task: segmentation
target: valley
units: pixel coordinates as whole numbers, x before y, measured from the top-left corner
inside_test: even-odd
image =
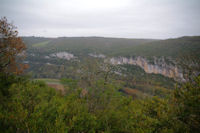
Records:
[[[33,78],[54,78],[58,79],[65,78],[71,78],[76,80],[80,80],[80,74],[84,72],[93,73],[94,78],[104,78],[103,74],[99,77],[95,75],[95,71],[101,71],[105,73],[109,71],[109,78],[122,83],[124,87],[128,86],[131,89],[137,89],[134,92],[140,95],[148,96],[156,95],[155,90],[160,91],[163,93],[174,88],[175,84],[185,81],[184,71],[179,61],[184,59],[185,56],[195,55],[195,58],[199,59],[199,54],[198,50],[200,49],[198,42],[200,37],[185,37],[174,39],[161,40],[149,39],[132,39],[114,38],[92,37],[71,37],[53,38],[31,37],[24,37],[23,39],[27,46],[27,57],[25,61],[31,66],[26,72],[32,74]],[[122,91],[126,90],[126,95],[130,92],[123,88]],[[184,47],[188,47],[186,52]],[[130,95],[135,96],[135,94],[130,93]],[[157,48],[157,52],[153,51]],[[108,69],[112,67],[112,71]],[[167,46],[167,50],[165,50]]]
[[[0,0],[0,114],[0,133],[200,133],[200,19],[200,0],[96,0]]]

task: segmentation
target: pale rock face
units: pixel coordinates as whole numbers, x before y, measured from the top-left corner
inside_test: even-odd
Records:
[[[52,64],[48,62],[49,63],[45,63],[48,65],[52,65]]]
[[[63,59],[72,60],[70,59],[76,58],[73,54],[66,52],[57,52],[59,53],[55,53],[50,55],[51,57],[55,57]]]
[[[47,59],[51,58],[48,56],[43,57],[46,59]]]
[[[97,58],[105,58],[106,56],[102,54],[96,54],[90,53],[89,56]]]
[[[114,57],[104,61],[109,61],[110,63],[114,65],[125,64],[129,64],[136,65],[142,68],[147,73],[161,74],[167,77],[173,78],[177,80],[184,80],[182,72],[180,71],[176,65],[172,66],[174,65],[165,64],[167,63],[163,60],[165,59],[160,59],[154,58],[153,62],[154,62],[153,64],[149,63],[149,61],[145,58],[139,56],[135,58],[118,57]]]
[[[36,55],[32,53],[29,55],[34,56]]]
[[[17,56],[22,57],[26,55],[26,51],[25,50],[23,51],[22,52],[17,54]]]
[[[23,63],[28,64],[30,62],[28,61],[23,61]]]

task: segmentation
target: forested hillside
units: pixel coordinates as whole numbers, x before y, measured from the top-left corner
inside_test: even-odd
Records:
[[[92,37],[70,37],[54,38],[32,37],[23,37],[24,42],[26,43],[29,48],[42,50],[45,52],[53,52],[64,51],[71,52],[75,54],[79,54],[98,53],[104,54],[108,56],[162,56],[179,57],[184,55],[191,54],[198,56],[199,56],[199,52],[200,46],[199,47],[200,37],[198,36],[189,37],[184,37],[172,39],[163,40],[149,39],[132,39],[114,38]]]
[[[193,36],[189,37],[184,37],[172,39],[163,40],[155,41],[143,44],[142,45],[132,46],[119,51],[120,52],[113,53],[114,55],[127,56],[139,56],[137,55],[144,56],[149,56],[147,57],[155,56],[159,56],[159,57],[163,56],[168,57],[179,58],[182,56],[189,55],[193,55],[199,58],[200,56],[200,51],[199,53],[200,47],[199,43],[200,41],[200,37],[198,36]]]
[[[155,41],[152,39],[132,39],[114,38],[94,37],[69,37],[51,38],[31,37],[23,37],[23,39],[28,46],[29,47],[35,49],[40,49],[46,52],[50,52],[67,51],[76,54],[81,54],[96,53],[109,54],[111,51],[111,53],[115,51],[116,52],[123,47],[124,48],[129,48],[130,46],[137,45],[148,42]]]

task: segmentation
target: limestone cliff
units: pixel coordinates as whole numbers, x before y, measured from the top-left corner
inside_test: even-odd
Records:
[[[164,59],[165,58],[153,58],[153,62],[152,60],[150,64],[150,61],[143,57],[137,56],[139,57],[132,58],[134,57],[129,58],[123,57],[116,57],[110,58],[106,61],[109,61],[110,63],[115,65],[120,64],[130,64],[139,66],[147,73],[161,74],[167,77],[174,78],[176,80],[184,80],[183,75],[181,71],[176,65],[168,64],[166,62]]]

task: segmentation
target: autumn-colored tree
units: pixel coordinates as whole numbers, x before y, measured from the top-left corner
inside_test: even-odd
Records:
[[[0,72],[6,73],[8,74],[13,73],[18,74],[22,73],[25,68],[27,68],[27,65],[23,64],[17,62],[17,60],[22,59],[25,57],[25,54],[24,54],[26,47],[21,38],[19,37],[18,36],[18,31],[17,31],[15,26],[11,23],[9,23],[6,17],[2,17],[0,20]]]

